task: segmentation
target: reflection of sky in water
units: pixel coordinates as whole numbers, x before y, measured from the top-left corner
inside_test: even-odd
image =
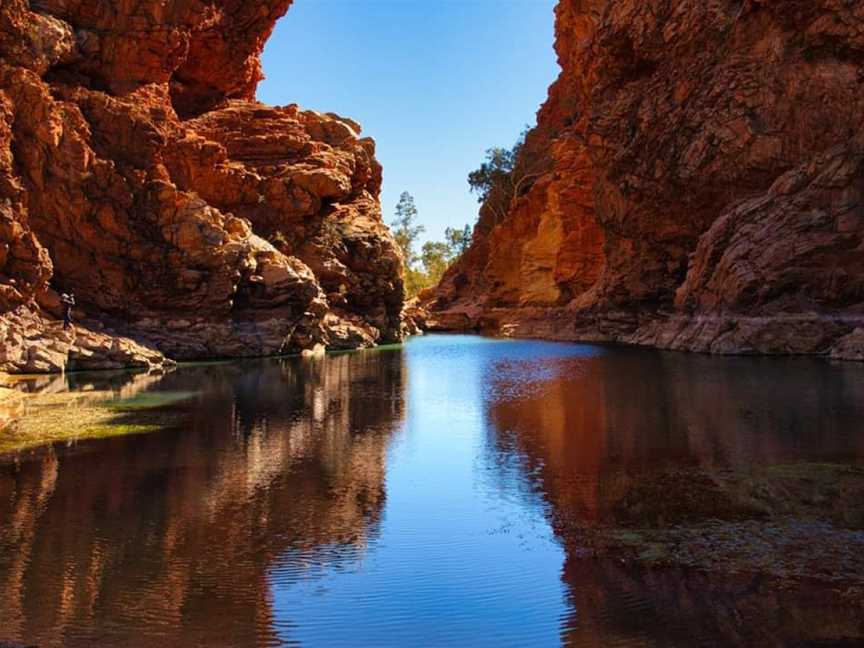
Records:
[[[321,360],[253,361],[181,368],[163,377],[108,374],[35,379],[21,388],[40,392],[101,391],[140,403],[169,401],[183,423],[160,433],[54,447],[0,459],[0,637],[44,646],[267,646],[298,642],[308,645],[550,645],[578,637],[577,645],[696,645],[741,635],[725,614],[736,615],[739,593],[669,572],[647,572],[580,559],[579,539],[563,521],[605,521],[610,503],[643,474],[687,465],[728,468],[806,461],[864,462],[864,366],[794,358],[738,359],[459,336],[435,336],[412,340],[405,348],[334,356]],[[781,612],[796,601],[748,601],[761,627],[783,631]]]
[[[489,371],[511,371],[521,364],[529,364],[542,376],[538,363],[566,353],[566,345],[533,345],[515,342],[456,337],[431,337],[412,341],[407,351],[408,380],[406,429],[389,451],[387,477],[387,498],[379,533],[366,552],[349,566],[344,561],[309,572],[299,583],[276,571],[270,575],[277,619],[285,619],[285,639],[313,645],[556,645],[564,622],[570,612],[560,575],[563,554],[541,511],[500,497],[490,488],[476,456],[482,447],[483,405]]]
[[[562,566],[570,564],[559,539],[550,531],[549,522],[572,516],[588,521],[602,517],[607,496],[626,485],[629,473],[680,465],[800,460],[823,454],[851,460],[860,449],[851,432],[864,404],[848,392],[860,393],[863,376],[855,371],[845,381],[842,370],[807,359],[725,359],[573,345],[456,337],[433,337],[410,342],[407,353],[409,384],[406,429],[388,455],[387,498],[380,535],[351,568],[325,566],[298,586],[272,579],[278,615],[295,621],[286,637],[327,645],[556,645],[565,636],[604,646],[606,638],[647,645],[700,637],[710,642],[718,637],[709,596],[685,623],[663,617],[675,609],[676,599],[662,600],[682,582],[666,579],[656,597],[640,575],[597,570],[561,577]],[[802,435],[799,420],[813,425]],[[812,380],[823,383],[814,392]]]

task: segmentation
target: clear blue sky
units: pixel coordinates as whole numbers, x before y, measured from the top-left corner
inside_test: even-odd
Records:
[[[534,124],[536,112],[559,71],[553,49],[554,0],[296,0],[266,46],[263,61],[267,78],[258,89],[259,100],[278,106],[294,102],[311,109],[336,112],[359,121],[377,143],[378,157],[384,167],[383,209],[386,222],[390,221],[400,193],[407,190],[414,195],[427,239],[442,239],[444,229],[475,222],[478,205],[466,182],[467,173],[478,166],[487,147],[513,144],[525,124]]]

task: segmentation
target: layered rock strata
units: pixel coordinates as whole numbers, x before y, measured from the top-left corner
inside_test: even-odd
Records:
[[[864,28],[864,5],[836,0],[645,1],[561,0],[557,9],[557,50],[562,71],[523,148],[521,166],[543,163],[542,173],[514,197],[504,218],[485,205],[470,250],[447,275],[430,303],[432,328],[486,328],[513,335],[622,342],[718,353],[814,353],[864,360]]]
[[[0,364],[5,371],[52,371],[82,357],[77,348],[122,346],[150,364],[161,354],[177,359],[268,355],[314,347],[355,348],[399,338],[402,301],[401,256],[379,214],[381,174],[373,140],[361,137],[359,124],[336,115],[260,104],[253,97],[261,76],[259,54],[276,21],[287,11],[291,0],[232,0],[108,1],[6,0],[0,9]],[[79,325],[70,335],[58,334],[59,292],[75,292]],[[96,364],[129,364],[119,352],[97,354]]]

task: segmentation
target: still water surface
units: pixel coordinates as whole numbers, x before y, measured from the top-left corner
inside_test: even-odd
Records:
[[[48,389],[195,392],[189,399],[170,406],[179,423],[163,432],[65,445],[0,457],[0,638],[50,646],[531,646],[675,646],[747,643],[751,631],[738,608],[743,596],[764,627],[782,638],[786,611],[775,601],[758,598],[758,583],[728,585],[697,575],[640,569],[581,558],[560,520],[563,516],[602,523],[608,512],[608,494],[635,475],[669,466],[733,467],[813,461],[864,462],[864,367],[801,359],[730,359],[538,342],[496,341],[477,337],[431,336],[395,348],[310,360],[288,359],[184,367],[161,378],[123,375],[75,375]]]

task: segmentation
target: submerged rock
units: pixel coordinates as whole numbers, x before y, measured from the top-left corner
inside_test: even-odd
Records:
[[[68,444],[80,441],[154,432],[179,423],[183,415],[173,408],[196,395],[188,391],[156,391],[152,389],[165,378],[166,372],[157,370],[152,372],[107,372],[103,383],[94,382],[88,388],[69,392],[65,376],[29,376],[9,377],[11,389],[0,387],[0,454],[13,453],[61,442]]]
[[[803,463],[735,471],[712,472],[696,468],[668,471],[636,477],[613,499],[600,523],[589,523],[562,511],[553,524],[572,545],[575,555],[618,558],[623,561],[657,567],[684,567],[717,573],[762,575],[784,582],[816,582],[851,587],[858,605],[864,606],[864,514],[860,506],[864,493],[864,468],[844,465]]]

